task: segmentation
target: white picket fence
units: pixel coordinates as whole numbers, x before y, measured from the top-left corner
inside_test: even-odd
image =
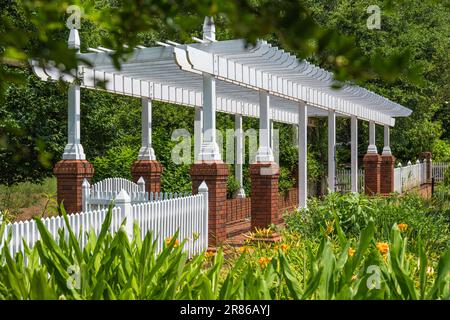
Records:
[[[409,161],[405,167],[400,162],[394,170],[394,191],[400,193],[410,190],[417,187],[426,182],[426,162],[420,162],[418,159],[414,165]]]
[[[448,170],[449,167],[450,169],[450,162],[432,162],[432,176],[435,180],[437,182],[443,181],[446,170]]]
[[[123,178],[108,178],[96,183],[91,186],[87,179],[84,179],[82,186],[82,211],[90,211],[94,210],[107,209],[112,200],[114,200],[121,190],[125,190],[129,194],[132,204],[148,202],[149,201],[160,201],[190,195],[190,193],[184,193],[150,192],[150,194],[145,191],[145,182],[142,177],[135,183]]]
[[[114,201],[115,206],[112,210],[112,219],[109,231],[115,234],[126,218],[125,229],[129,237],[133,237],[133,226],[136,222],[141,230],[141,237],[145,237],[150,231],[157,242],[157,251],[161,250],[166,239],[174,236],[178,230],[178,238],[180,243],[185,240],[184,248],[190,257],[207,249],[208,245],[208,189],[205,183],[201,184],[198,194],[168,199],[132,204],[130,195],[124,190],[120,191]],[[5,231],[0,242],[0,249],[5,245],[7,237],[11,232],[11,238],[8,244],[9,250],[13,255],[18,252],[24,253],[24,241],[30,248],[41,238],[34,220],[22,222],[10,223],[5,226]],[[69,223],[73,231],[80,238],[80,245],[83,249],[87,240],[88,232],[92,230],[97,235],[99,234],[108,209],[102,209],[68,215]],[[55,240],[59,240],[59,229],[63,231],[66,239],[68,239],[68,232],[63,217],[55,217],[45,218],[41,220]]]
[[[337,169],[336,172],[336,191],[341,192],[351,192],[351,170],[349,169]],[[358,192],[364,192],[364,170],[360,168],[359,170],[358,168]]]

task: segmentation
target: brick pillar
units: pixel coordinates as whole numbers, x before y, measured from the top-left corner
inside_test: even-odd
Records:
[[[279,168],[277,164],[273,162],[267,162],[263,163],[250,164],[251,190],[251,225],[252,229],[257,228],[265,228],[272,224],[278,223],[280,219],[278,212],[278,188]]]
[[[380,174],[381,156],[377,154],[373,153],[368,153],[363,157],[365,176],[365,193],[368,195],[374,195],[380,193]]]
[[[86,160],[60,160],[55,166],[53,171],[57,179],[57,201],[59,205],[62,202],[67,213],[74,213],[82,211],[82,183],[85,178],[90,181],[94,173],[94,169],[92,164]]]
[[[394,171],[395,157],[391,155],[382,155],[381,157],[380,172],[380,193],[386,195],[391,193],[394,192]]]
[[[432,163],[431,165],[432,153],[430,152],[422,152],[419,157],[426,162],[426,181],[427,183],[431,183],[432,181]]]
[[[190,173],[192,181],[192,189],[194,194],[198,193],[198,188],[203,181],[206,182],[208,189],[208,199],[209,203],[208,216],[208,237],[209,245],[216,246],[220,244],[226,240],[226,204],[228,169],[227,165],[221,161],[207,161],[196,163],[191,166]]]
[[[132,177],[134,182],[138,181],[140,177],[144,178],[146,191],[149,193],[152,192],[161,192],[161,175],[163,171],[163,167],[159,161],[153,160],[138,160],[133,163],[131,170]]]

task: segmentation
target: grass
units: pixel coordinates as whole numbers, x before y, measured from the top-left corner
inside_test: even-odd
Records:
[[[45,179],[40,183],[23,182],[12,186],[0,185],[0,212],[6,213],[6,219],[11,221],[21,217],[27,219],[36,214],[41,214],[43,213],[51,215],[56,213],[56,178],[51,177]]]

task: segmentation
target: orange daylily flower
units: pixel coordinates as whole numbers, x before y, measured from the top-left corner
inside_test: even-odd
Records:
[[[382,242],[380,242],[376,244],[377,249],[383,254],[387,254],[389,250],[389,246],[388,243]]]
[[[351,257],[354,255],[355,251],[354,249],[350,247],[348,250],[348,255]]]
[[[173,237],[167,237],[165,241],[166,242],[166,246],[168,246],[173,239]],[[179,240],[176,240],[173,246],[173,248],[177,248],[179,245]]]
[[[262,268],[264,269],[269,264],[272,259],[270,256],[270,258],[266,257],[263,257],[258,260],[260,261],[258,261],[261,267]]]

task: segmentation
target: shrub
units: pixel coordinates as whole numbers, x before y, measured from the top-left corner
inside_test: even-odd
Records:
[[[443,182],[446,186],[450,187],[450,164],[449,166],[445,172],[444,174],[444,178]]]
[[[432,202],[428,202],[416,195],[410,194],[400,197],[394,196],[387,198],[371,198],[358,194],[346,194],[332,193],[321,199],[312,199],[308,204],[308,210],[299,212],[286,216],[286,222],[289,229],[303,234],[310,238],[318,237],[321,231],[326,229],[334,220],[338,220],[344,232],[352,236],[357,236],[372,218],[377,226],[376,238],[382,240],[388,239],[393,225],[397,223],[406,223],[409,227],[409,235],[415,244],[420,235],[427,249],[436,253],[441,252],[450,246],[450,223],[447,215],[443,212],[436,212]]]
[[[128,146],[120,146],[108,150],[104,156],[100,156],[93,159],[92,163],[95,169],[93,181],[95,182],[100,181],[106,178],[115,177],[120,177],[125,178],[131,180],[131,168],[132,164],[137,158],[138,150],[132,148]]]
[[[227,198],[229,199],[233,198],[236,193],[240,188],[240,184],[237,180],[234,175],[229,173],[227,180]]]

